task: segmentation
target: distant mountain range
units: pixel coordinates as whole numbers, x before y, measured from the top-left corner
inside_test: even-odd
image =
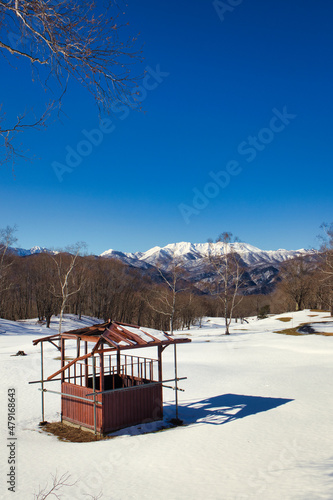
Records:
[[[102,253],[100,257],[115,258],[133,266],[143,268],[154,266],[158,263],[162,269],[167,270],[174,258],[183,262],[185,268],[189,270],[197,267],[208,254],[210,243],[198,243],[180,242],[161,247],[156,246],[145,252],[125,253],[110,249]],[[297,250],[287,250],[281,249],[274,251],[265,251],[248,244],[236,242],[237,243],[229,243],[233,250],[239,255],[246,266],[256,266],[264,264],[280,264],[285,261],[301,255],[307,255],[312,254],[315,252],[303,249]],[[225,250],[225,243],[211,243],[211,251],[215,254],[223,254]]]
[[[102,253],[100,257],[117,259],[130,266],[153,272],[157,264],[162,271],[167,272],[175,259],[182,264],[188,273],[188,279],[194,284],[211,280],[211,275],[207,270],[207,257],[210,243],[197,243],[181,242],[179,243],[169,244],[164,247],[155,247],[145,252],[126,253],[110,249]],[[270,294],[278,280],[279,268],[283,262],[301,256],[314,259],[317,253],[316,251],[303,249],[295,250],[287,250],[281,249],[273,251],[265,251],[248,244],[236,242],[230,244],[232,248],[239,256],[244,269],[242,292],[246,294],[255,293]],[[223,254],[225,250],[225,243],[213,243],[210,250],[214,254]]]
[[[18,248],[10,247],[9,250],[10,252],[22,257],[41,253],[56,253],[53,251],[43,247],[36,246],[29,249]]]
[[[167,272],[175,259],[182,264],[188,273],[188,278],[193,284],[209,280],[210,275],[207,271],[207,257],[210,243],[197,243],[181,242],[167,245],[163,247],[156,246],[145,252],[127,253],[110,249],[97,256],[103,258],[111,258],[119,260],[123,263],[150,273],[153,278],[157,264],[161,270]],[[266,251],[245,243],[236,242],[230,244],[233,250],[239,255],[240,261],[245,270],[243,279],[244,285],[242,289],[243,293],[268,293],[272,291],[278,279],[279,267],[285,261],[301,256],[307,257],[312,260],[316,258],[317,251],[304,249],[294,250],[286,250],[282,249]],[[10,250],[17,255],[22,257],[41,253],[56,253],[46,248],[36,246],[28,250],[20,248],[11,248]],[[216,255],[225,253],[225,243],[211,243],[211,252]]]

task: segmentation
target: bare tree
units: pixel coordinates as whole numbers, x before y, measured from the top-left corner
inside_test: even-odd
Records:
[[[69,298],[80,291],[84,283],[81,274],[79,283],[76,283],[73,279],[75,270],[78,264],[78,259],[82,250],[86,248],[86,244],[83,242],[77,242],[76,244],[66,248],[67,252],[60,252],[55,255],[50,254],[50,257],[56,266],[58,279],[57,284],[53,283],[51,285],[54,296],[60,298],[59,329],[59,333],[61,333],[62,324],[64,312]]]
[[[177,307],[177,302],[178,294],[185,291],[188,287],[184,285],[185,272],[181,262],[175,258],[174,258],[169,266],[167,271],[163,270],[160,262],[157,262],[155,266],[162,280],[161,285],[155,287],[152,292],[147,298],[147,301],[150,307],[156,312],[168,318],[169,322],[170,333],[173,335],[175,318]]]
[[[6,228],[0,229],[0,294],[6,290],[10,289],[11,283],[7,279],[9,269],[12,263],[11,259],[8,257],[8,253],[9,247],[15,243],[17,239],[14,235],[17,229],[16,226],[7,226]]]
[[[135,95],[137,77],[132,74],[132,60],[141,58],[141,51],[135,50],[136,38],[132,36],[120,39],[126,25],[121,22],[119,18],[122,13],[116,1],[99,2],[92,0],[62,0],[58,2],[47,0],[0,0],[0,52],[10,65],[13,57],[31,62],[33,81],[39,81],[45,94],[52,94],[52,99],[46,104],[44,113],[36,117],[23,110],[19,116],[7,117],[5,110],[0,105],[0,134],[4,154],[0,154],[2,163],[12,159],[17,155],[23,156],[13,143],[15,135],[29,128],[37,128],[45,126],[47,119],[54,108],[60,106],[69,80],[75,79],[93,95],[99,109],[108,112],[115,102],[124,102],[131,105]]]
[[[322,275],[322,281],[328,293],[331,312],[331,316],[333,316],[333,223],[329,224],[324,223],[326,224],[322,224],[321,228],[324,232],[324,236],[320,236],[322,243],[320,250],[321,250],[321,255],[320,268]]]
[[[294,303],[296,312],[305,308],[306,302],[310,295],[311,289],[313,285],[313,274],[311,265],[303,256],[299,256],[282,264],[280,271],[280,277],[282,280],[278,288]]]
[[[243,268],[240,264],[238,255],[232,245],[233,238],[231,232],[223,232],[216,240],[214,245],[212,241],[209,241],[208,254],[208,266],[213,274],[213,279],[211,285],[211,290],[212,294],[217,296],[223,307],[223,311],[225,320],[225,334],[228,335],[230,334],[229,328],[235,307],[240,303],[243,297],[239,294],[239,290],[242,283]]]
[[[38,316],[39,320],[43,320],[45,317],[46,323],[46,327],[50,328],[51,319],[52,315],[58,310],[60,299],[54,296],[52,292],[52,288],[58,280],[58,274],[55,266],[50,266],[50,257],[46,254],[38,254],[30,257],[30,266],[32,270],[31,282]]]

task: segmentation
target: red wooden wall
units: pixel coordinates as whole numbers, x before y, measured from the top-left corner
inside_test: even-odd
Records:
[[[146,384],[120,391],[115,390],[96,397],[97,401],[102,401],[102,405],[96,405],[96,427],[99,432],[107,433],[125,427],[162,419],[163,415],[162,388],[162,384]],[[94,429],[94,414],[93,403],[72,398],[62,395],[62,419]],[[88,394],[93,392],[92,389],[64,382],[62,385],[62,392],[70,395],[74,395],[84,397]]]

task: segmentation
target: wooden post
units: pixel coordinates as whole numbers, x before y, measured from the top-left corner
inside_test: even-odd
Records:
[[[61,367],[62,369],[65,365],[65,339],[63,338],[62,337],[60,341],[61,353]],[[63,383],[65,378],[65,371],[62,371],[61,376],[61,383]]]
[[[85,387],[88,387],[88,358],[87,358],[84,360],[85,364]],[[88,354],[88,343],[86,340],[84,343],[84,351],[85,355]]]
[[[97,433],[96,426],[96,360],[95,356],[92,357],[93,375],[93,391],[94,395],[93,397],[93,401],[94,409],[93,407],[94,415],[94,431],[95,435]]]
[[[120,373],[121,371],[121,360],[120,351],[118,348],[117,353],[117,373],[120,377],[121,373]]]
[[[100,391],[104,391],[104,357],[104,353],[101,353],[100,356]],[[103,343],[102,345],[102,350],[103,348]]]
[[[162,347],[160,344],[158,347],[158,381],[161,382],[162,382]]]

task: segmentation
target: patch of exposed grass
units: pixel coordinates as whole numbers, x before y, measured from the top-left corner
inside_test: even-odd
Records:
[[[289,335],[299,336],[302,335],[301,333],[297,332],[297,331],[299,327],[294,327],[296,328],[290,328],[278,331],[274,331],[273,333],[275,333]]]
[[[95,434],[89,430],[85,430],[84,427],[76,427],[59,422],[54,422],[50,423],[48,422],[43,425],[40,425],[41,430],[49,434],[55,435],[60,441],[77,443],[81,443],[93,442],[103,440],[113,439],[119,436],[110,434],[108,435]],[[172,429],[177,426],[185,425],[183,421],[175,419],[171,419],[167,424],[155,430],[151,430],[141,433],[144,434],[148,434],[161,432]]]
[[[110,439],[109,437],[100,435],[98,434],[96,435],[92,432],[77,427],[73,427],[60,422],[53,422],[42,426],[41,429],[47,433],[55,435],[60,441],[80,443],[78,442],[92,442],[101,440]]]
[[[320,332],[314,331],[306,333],[302,333],[298,332],[298,329],[304,326],[307,326],[311,324],[307,323],[302,323],[297,326],[293,328],[283,329],[285,330],[276,331],[273,333],[277,333],[281,334],[298,336],[303,335],[318,335],[329,336],[333,336],[333,333],[325,332]]]
[[[328,310],[316,309],[311,309],[310,312],[330,312]]]
[[[317,314],[309,314],[308,317],[316,317],[319,315]]]
[[[76,358],[73,357],[66,356],[65,355],[64,360],[66,360],[70,361]],[[56,360],[61,360],[61,357],[59,356],[52,359]]]
[[[278,320],[282,322],[288,322],[292,320],[292,317],[282,317],[280,318],[275,318]]]

